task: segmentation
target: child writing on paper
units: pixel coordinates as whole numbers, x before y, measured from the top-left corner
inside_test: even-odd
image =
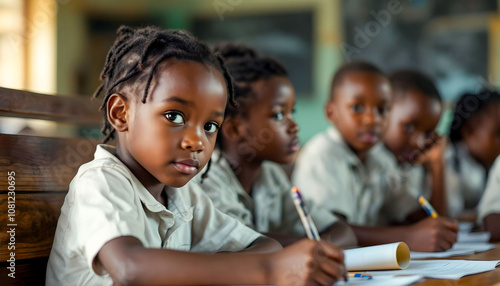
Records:
[[[406,242],[413,251],[434,251],[449,249],[456,239],[456,230],[447,228],[443,219],[426,219],[421,223],[409,226],[387,227],[387,220],[403,221],[417,206],[416,201],[407,191],[394,192],[387,186],[385,178],[385,167],[371,148],[381,141],[392,100],[392,91],[390,81],[377,67],[365,62],[351,62],[341,67],[336,73],[332,81],[330,97],[325,107],[326,116],[333,125],[325,132],[316,136],[307,143],[299,155],[292,177],[294,184],[301,188],[307,188],[308,192],[303,195],[309,195],[315,202],[344,217],[354,230],[360,245],[379,244],[400,241]],[[412,207],[408,209],[408,202]]]
[[[305,240],[283,251],[273,252],[281,248],[278,243],[257,233],[234,219],[216,210],[208,197],[194,185],[185,185],[208,163],[214,147],[218,130],[222,123],[226,106],[234,103],[232,81],[220,57],[189,33],[179,30],[162,30],[152,27],[137,29],[120,27],[116,41],[108,54],[101,76],[104,82],[94,95],[104,94],[103,104],[105,141],[115,137],[118,146],[98,145],[94,160],[81,166],[71,185],[62,208],[47,269],[47,285],[198,284],[286,284],[284,273],[294,267],[305,270],[297,273],[298,283],[331,284],[344,274],[342,251],[333,245]],[[317,251],[325,255],[318,259]],[[226,253],[238,251],[248,253]]]
[[[284,67],[274,59],[259,55],[251,48],[238,44],[220,44],[214,49],[221,54],[235,83],[235,98],[240,108],[227,107],[225,121],[217,140],[218,148],[212,157],[212,163],[209,176],[201,181],[200,185],[209,196],[218,209],[236,218],[251,228],[277,239],[284,245],[294,242],[306,234],[293,202],[291,194],[291,183],[282,169],[278,164],[286,164],[292,161],[299,147],[299,141],[297,135],[299,128],[293,119],[295,92]],[[313,219],[324,239],[345,246],[356,245],[355,235],[345,223],[338,220],[334,214],[320,207],[310,206]]]
[[[478,223],[483,225],[483,229],[491,233],[490,241],[500,241],[500,156],[498,156],[490,170],[487,183],[486,188],[478,206]]]
[[[444,154],[446,166],[445,180],[449,203],[450,214],[455,217],[461,215],[466,216],[475,215],[477,205],[485,189],[488,172],[497,156],[500,155],[500,94],[496,91],[485,89],[478,93],[466,93],[459,98],[455,106],[454,113],[449,135],[450,141]]]

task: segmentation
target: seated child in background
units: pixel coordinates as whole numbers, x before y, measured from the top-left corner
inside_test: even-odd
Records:
[[[461,96],[456,103],[449,136],[450,140],[444,155],[446,164],[445,183],[449,200],[450,216],[456,217],[462,214],[475,216],[477,206],[485,189],[487,174],[495,159],[500,153],[500,95],[497,91],[485,90],[478,93],[467,93]]]
[[[299,128],[293,119],[295,96],[294,89],[288,78],[285,68],[274,59],[258,55],[255,51],[248,47],[237,44],[219,44],[214,50],[222,55],[235,84],[235,99],[239,105],[238,109],[228,106],[225,120],[217,139],[218,148],[212,157],[209,177],[201,179],[200,186],[209,196],[218,209],[236,218],[251,228],[277,239],[284,245],[295,242],[301,237],[305,237],[305,231],[299,217],[291,196],[291,183],[279,164],[286,164],[292,161],[299,147],[299,141],[297,135]],[[347,225],[326,209],[310,205],[312,216],[322,237],[328,241],[347,246],[356,246],[355,235]]]
[[[303,190],[303,195],[313,199],[317,203],[344,217],[354,230],[359,243],[363,245],[405,241],[413,251],[436,251],[449,249],[456,240],[456,225],[443,219],[427,219],[423,222],[408,226],[386,227],[387,220],[402,221],[417,207],[414,198],[406,191],[393,191],[387,183],[385,167],[379,157],[374,155],[372,147],[382,140],[382,136],[386,126],[386,117],[392,102],[392,91],[390,81],[377,67],[365,62],[351,62],[341,67],[333,77],[330,96],[325,108],[327,118],[334,126],[310,140],[299,154],[292,177],[294,184]]]
[[[390,78],[393,89],[394,99],[388,122],[388,126],[383,139],[383,143],[376,148],[377,152],[387,169],[389,179],[397,181],[397,188],[403,188],[415,197],[414,205],[420,193],[426,197],[440,215],[447,215],[448,206],[444,181],[444,161],[442,155],[443,143],[435,131],[442,113],[442,103],[440,95],[431,78],[417,71],[409,70],[402,70],[394,73]],[[415,218],[427,216],[422,208],[417,208]]]
[[[105,124],[103,131],[106,141],[116,136],[118,146],[98,145],[94,160],[81,166],[71,185],[62,208],[47,269],[47,285],[176,284],[284,284],[284,273],[292,267],[306,270],[293,276],[302,283],[331,284],[344,274],[343,255],[340,249],[328,243],[305,240],[285,250],[277,252],[281,247],[276,241],[265,237],[215,209],[209,198],[194,185],[185,185],[208,163],[214,147],[218,129],[223,122],[226,105],[234,103],[232,83],[221,58],[213,53],[207,46],[185,31],[165,30],[149,27],[135,30],[128,27],[120,27],[116,41],[108,54],[101,76],[103,83],[94,96],[104,93],[103,109]],[[326,254],[317,260],[317,249]],[[248,253],[211,253],[242,251]]]
[[[478,223],[483,225],[483,229],[491,233],[491,241],[500,241],[500,156],[498,156],[490,170],[487,183],[486,188],[478,206]]]

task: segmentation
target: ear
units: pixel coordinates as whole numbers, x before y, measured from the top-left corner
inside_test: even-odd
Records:
[[[113,93],[110,97],[107,103],[107,114],[108,120],[117,132],[124,132],[128,130],[128,125],[127,112],[129,112],[129,105],[127,99],[122,95],[117,93]]]
[[[247,130],[246,127],[241,119],[233,117],[226,117],[223,124],[222,123],[221,131],[223,136],[228,140],[234,142],[239,142],[243,141],[247,134]]]
[[[335,103],[331,100],[329,100],[325,106],[325,114],[330,123],[335,124],[338,120],[338,114],[337,112]]]

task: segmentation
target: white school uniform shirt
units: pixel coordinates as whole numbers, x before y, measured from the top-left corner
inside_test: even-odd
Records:
[[[244,190],[227,160],[220,156],[219,152],[215,151],[212,157],[212,164],[207,178],[201,182],[201,178],[197,177],[200,187],[211,199],[216,207],[223,212],[236,218],[249,227],[263,233],[276,233],[299,236],[305,236],[306,234],[295,206],[291,194],[291,183],[282,168],[276,163],[265,161],[262,166],[261,174],[253,186],[251,196]],[[306,202],[311,211],[311,215],[320,233],[339,220],[334,214],[323,208],[315,206],[310,202]]]
[[[123,236],[132,236],[140,240],[145,248],[164,248],[204,253],[212,253],[220,251],[238,251],[244,249],[261,235],[232,218],[215,209],[209,198],[195,185],[188,185],[177,189],[165,188],[168,199],[168,208],[157,201],[120,160],[115,155],[117,150],[112,146],[98,145],[94,160],[81,166],[71,184],[62,207],[48,264],[46,280],[46,285],[112,285],[112,280],[109,274],[96,263],[96,256],[104,244],[115,238]]]
[[[372,153],[383,166],[385,180],[390,183],[387,186],[391,193],[395,194],[398,198],[398,203],[405,206],[405,209],[399,209],[398,211],[407,215],[419,208],[418,197],[422,194],[425,198],[429,199],[431,195],[431,188],[430,179],[426,170],[422,165],[417,164],[413,165],[408,163],[400,164],[395,155],[383,144],[381,143],[373,147]],[[395,207],[390,204],[390,208]]]
[[[486,188],[478,206],[478,223],[481,224],[484,218],[491,214],[500,214],[500,156],[498,156],[491,168],[489,172]]]
[[[333,212],[341,214],[346,217],[348,223],[357,225],[372,226],[379,226],[386,225],[388,221],[402,221],[409,212],[408,207],[404,202],[412,201],[405,192],[394,192],[390,185],[395,183],[393,179],[386,176],[387,172],[378,157],[374,155],[373,149],[368,154],[364,164],[347,145],[336,128],[332,126],[324,132],[317,135],[308,142],[300,152],[296,162],[291,181],[302,190],[303,196],[311,199],[317,204]]]
[[[485,189],[486,183],[486,172],[483,166],[476,161],[469,153],[464,143],[459,143],[455,146],[449,143],[444,153],[445,165],[445,184],[448,196],[449,211],[450,217],[456,217],[465,211],[477,210],[476,209]]]

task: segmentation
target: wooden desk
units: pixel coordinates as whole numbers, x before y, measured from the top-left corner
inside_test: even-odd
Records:
[[[422,282],[412,285],[444,285],[448,286],[455,285],[459,286],[466,285],[483,286],[492,285],[500,285],[500,267],[492,271],[466,276],[458,280],[436,279],[426,279]],[[500,260],[500,242],[496,242],[497,248],[484,252],[472,255],[452,257],[443,259],[456,259],[479,260]]]

